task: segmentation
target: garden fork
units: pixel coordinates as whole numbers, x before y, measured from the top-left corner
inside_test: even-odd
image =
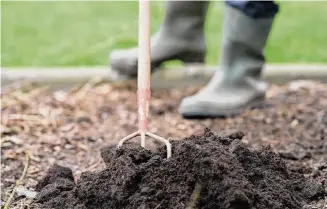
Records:
[[[137,136],[141,136],[141,146],[145,148],[145,141],[146,135],[153,138],[166,144],[167,150],[167,158],[171,158],[171,146],[170,142],[166,139],[162,137],[156,135],[147,131],[148,123],[148,118],[150,95],[151,94],[150,87],[150,71],[151,67],[150,60],[150,0],[139,0],[139,34],[138,41],[139,45],[138,50],[139,50],[138,57],[138,76],[137,81],[138,85],[137,94],[138,106],[138,110],[139,130],[127,136],[120,140],[117,146],[118,148],[122,146],[124,142],[125,142]]]

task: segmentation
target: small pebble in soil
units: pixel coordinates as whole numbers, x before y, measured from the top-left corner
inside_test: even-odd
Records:
[[[240,132],[227,136],[220,136],[216,135],[207,128],[202,135],[193,135],[182,140],[172,142],[172,155],[171,159],[166,159],[166,150],[164,146],[153,152],[140,148],[138,144],[131,143],[118,150],[114,147],[108,147],[102,150],[102,157],[107,167],[99,172],[86,172],[82,174],[80,179],[75,183],[70,169],[56,165],[50,169],[45,177],[41,180],[37,186],[39,193],[34,203],[41,204],[41,208],[63,208],[96,209],[128,209],[132,208],[157,209],[178,208],[185,209],[192,203],[198,208],[245,209],[260,209],[264,208],[279,209],[300,209],[303,205],[323,198],[325,193],[322,185],[307,179],[298,172],[289,170],[283,160],[268,147],[264,147],[260,150],[252,151],[241,140],[244,135]]]

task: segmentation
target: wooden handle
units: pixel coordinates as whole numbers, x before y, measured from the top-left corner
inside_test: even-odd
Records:
[[[138,50],[139,50],[138,55],[138,111],[139,131],[144,135],[147,129],[148,122],[148,118],[150,95],[150,64],[150,0],[139,0],[139,34],[138,41],[139,45]]]
[[[139,35],[138,40],[139,46],[138,51],[139,49],[138,58],[138,88],[144,89],[145,88],[149,88],[150,86],[150,1],[148,0],[140,0],[139,3]]]

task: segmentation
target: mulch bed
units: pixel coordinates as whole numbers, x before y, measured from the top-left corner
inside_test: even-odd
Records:
[[[7,199],[10,191],[23,173],[26,151],[30,159],[26,176],[24,178],[24,186],[33,189],[54,163],[71,168],[75,180],[80,178],[82,172],[98,171],[105,168],[105,164],[101,157],[100,149],[111,145],[116,145],[121,138],[137,130],[136,89],[135,82],[112,85],[91,81],[84,86],[66,91],[52,91],[44,87],[36,87],[27,83],[23,86],[7,90],[2,95],[1,150],[1,186],[3,190],[1,197],[2,205]],[[249,109],[239,116],[226,119],[184,120],[177,113],[177,109],[180,99],[197,91],[197,87],[180,90],[156,90],[152,92],[150,127],[149,131],[172,140],[179,140],[194,134],[201,134],[204,127],[208,127],[214,132],[222,135],[237,131],[243,132],[244,136],[241,141],[252,150],[260,150],[262,145],[270,145],[273,152],[277,154],[284,159],[289,171],[299,172],[309,179],[313,179],[327,191],[327,139],[327,85],[306,81],[297,81],[281,87],[272,86],[267,94],[266,104],[260,109]],[[308,204],[308,208],[322,208],[326,201],[320,201]],[[13,205],[20,206],[28,201],[18,197],[14,201]],[[152,148],[159,146],[155,141],[147,141],[147,147]],[[83,173],[82,178],[88,179],[87,175]]]

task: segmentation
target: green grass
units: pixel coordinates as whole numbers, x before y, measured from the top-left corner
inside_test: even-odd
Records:
[[[43,1],[27,2],[7,1],[2,3],[2,42],[1,55],[2,66],[67,66],[90,65],[107,65],[108,53],[117,48],[126,48],[137,45],[137,37],[138,3],[134,1],[111,2],[113,1],[89,2],[82,1],[78,2],[47,2]],[[327,2],[280,2],[281,9],[278,15],[266,49],[268,62],[327,62],[327,17]],[[209,10],[206,28],[206,33],[209,50],[207,57],[207,63],[212,65],[217,63],[219,55],[223,14],[223,2],[214,2]],[[164,2],[151,2],[151,29],[154,33],[159,27],[164,13]]]

